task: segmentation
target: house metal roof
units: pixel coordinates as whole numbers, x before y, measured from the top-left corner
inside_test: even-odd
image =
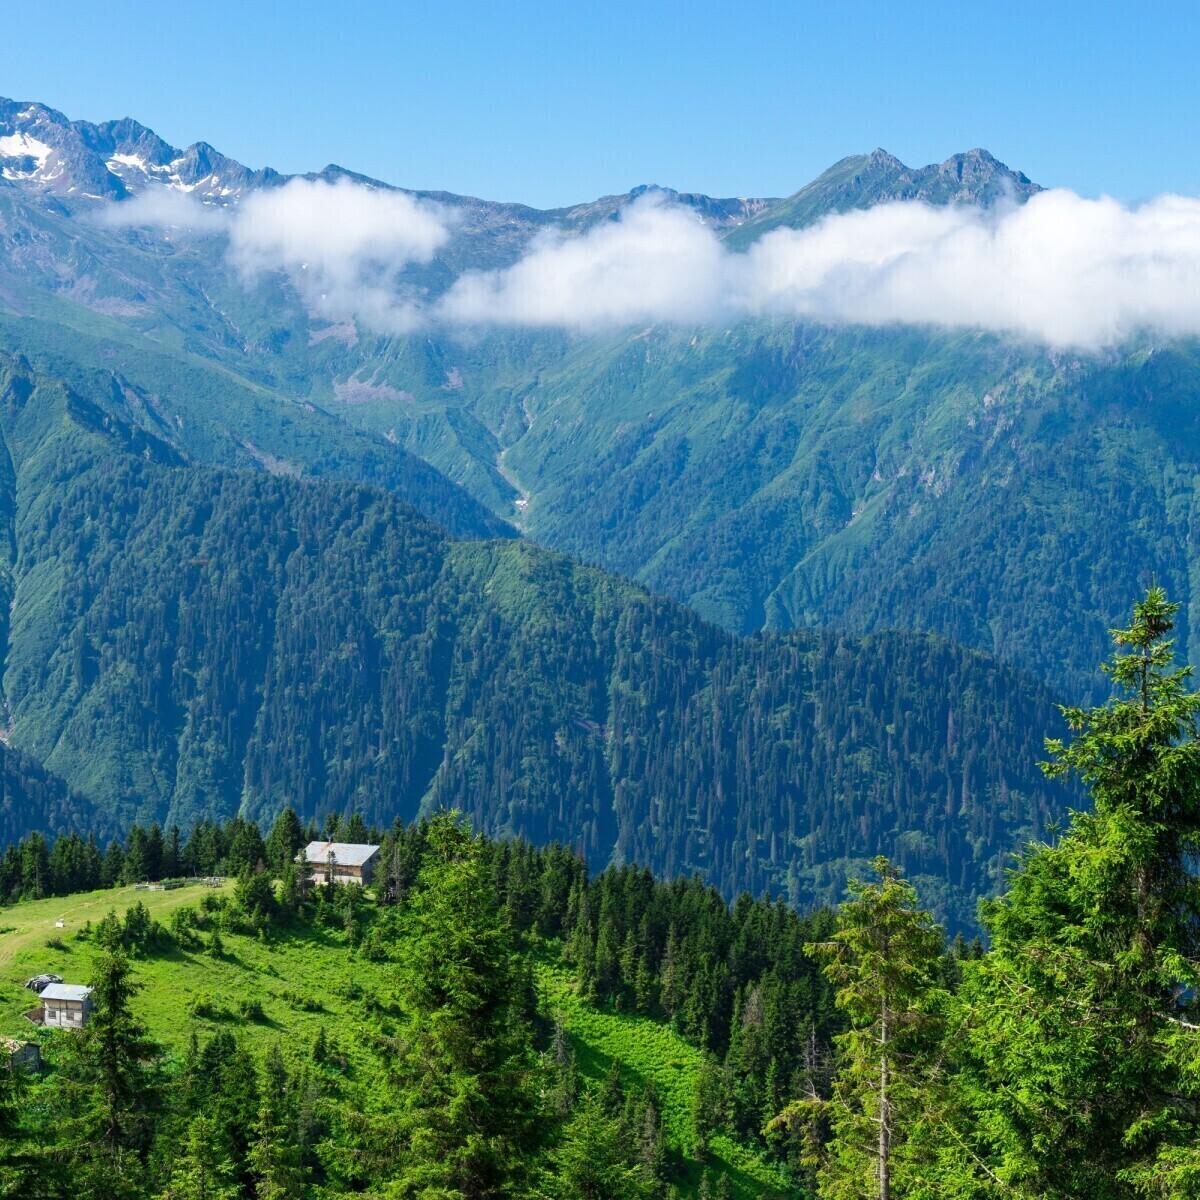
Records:
[[[91,995],[92,988],[85,985],[76,985],[60,983],[53,983],[44,988],[40,994],[42,1000],[73,1001],[84,1001]]]
[[[304,860],[313,865],[327,865],[332,854],[334,866],[355,866],[360,867],[370,860],[380,849],[377,845],[315,841],[309,843],[303,852]]]

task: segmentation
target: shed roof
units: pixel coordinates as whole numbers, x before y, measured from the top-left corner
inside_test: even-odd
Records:
[[[41,999],[46,1000],[69,1001],[84,1001],[91,995],[92,988],[85,985],[76,985],[60,983],[54,983],[47,986],[41,993]]]
[[[376,845],[315,841],[309,843],[303,853],[305,862],[316,865],[327,865],[332,855],[334,866],[362,866],[372,858],[380,848]]]

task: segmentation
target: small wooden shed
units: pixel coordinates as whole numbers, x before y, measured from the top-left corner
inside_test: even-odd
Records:
[[[0,1035],[0,1063],[10,1068],[22,1068],[32,1071],[39,1070],[41,1062],[39,1045],[35,1042],[29,1042]]]
[[[85,985],[55,983],[47,986],[40,993],[42,1004],[42,1019],[39,1023],[49,1027],[81,1029],[88,1023],[93,1007],[91,996],[92,988]]]

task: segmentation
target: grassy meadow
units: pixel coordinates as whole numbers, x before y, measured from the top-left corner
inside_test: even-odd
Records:
[[[341,930],[304,923],[260,937],[222,931],[223,954],[215,959],[204,949],[170,949],[134,959],[136,977],[143,986],[134,1003],[135,1012],[169,1053],[180,1054],[194,1031],[202,1038],[224,1027],[260,1051],[276,1040],[289,1053],[306,1053],[322,1026],[352,1072],[374,1070],[373,1052],[368,1045],[368,1002],[390,1000],[390,963],[372,961],[350,949]],[[0,1034],[42,1041],[52,1062],[54,1041],[72,1034],[35,1028],[21,1016],[37,999],[23,984],[33,975],[52,971],[72,983],[88,983],[98,948],[79,934],[113,910],[121,917],[138,900],[165,926],[176,908],[199,905],[205,893],[231,894],[232,881],[214,890],[198,884],[171,891],[147,891],[128,887],[21,903],[0,909]],[[701,1053],[668,1026],[651,1019],[588,1004],[575,993],[572,974],[562,961],[556,943],[537,950],[534,976],[545,1016],[559,1016],[572,1038],[582,1076],[598,1085],[617,1058],[630,1076],[655,1083],[672,1140],[685,1147],[693,1145],[692,1099]],[[783,1183],[775,1169],[750,1148],[723,1137],[712,1138],[710,1164],[730,1177],[733,1195],[741,1200],[772,1195]],[[689,1161],[685,1195],[697,1193],[702,1173],[699,1164]],[[261,1006],[262,1014],[248,1017],[241,1007],[252,1000]]]

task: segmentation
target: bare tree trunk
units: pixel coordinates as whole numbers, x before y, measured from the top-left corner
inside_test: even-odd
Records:
[[[879,1127],[878,1142],[879,1174],[879,1200],[890,1200],[890,1127],[889,1070],[889,1009],[885,998],[882,1006],[881,1021],[881,1039]]]

